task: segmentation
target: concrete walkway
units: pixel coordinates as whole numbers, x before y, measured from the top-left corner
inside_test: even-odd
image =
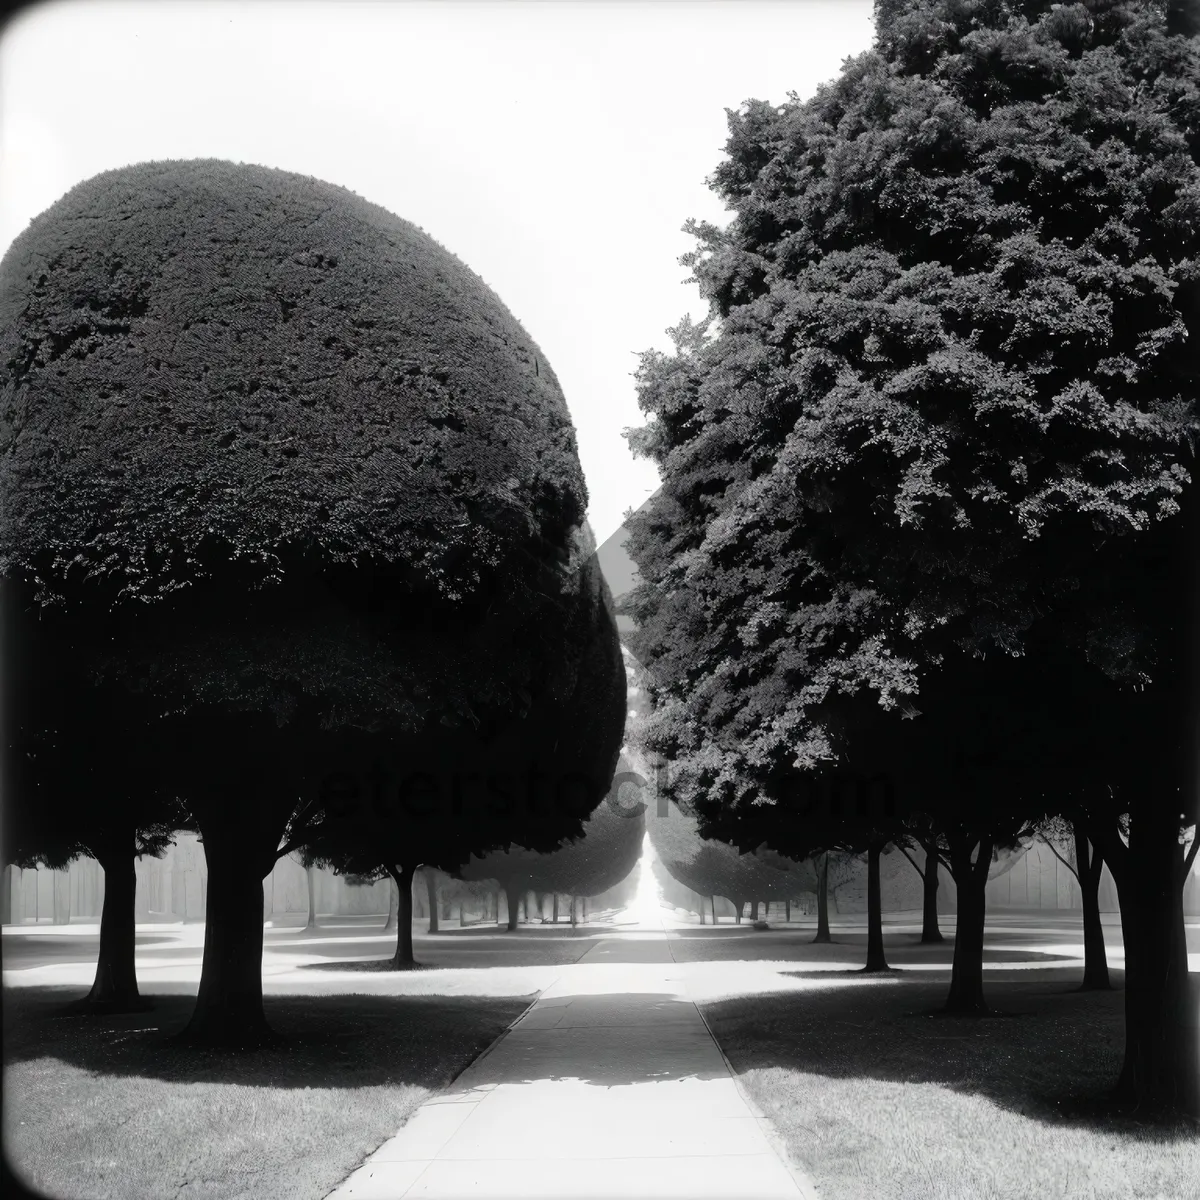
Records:
[[[694,1003],[686,997],[682,970],[672,962],[668,939],[662,933],[601,939],[578,963],[566,967],[519,1022],[445,1091],[419,1108],[399,1131],[331,1194],[329,1200],[396,1200],[400,1197],[471,1197],[722,1200],[798,1200],[807,1192],[775,1149],[769,1125],[747,1105]]]

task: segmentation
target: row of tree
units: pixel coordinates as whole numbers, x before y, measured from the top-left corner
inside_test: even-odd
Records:
[[[630,550],[642,577],[628,604],[654,704],[639,739],[671,767],[670,792],[708,834],[746,851],[764,844],[795,860],[834,849],[868,856],[869,966],[885,965],[879,919],[879,856],[889,844],[920,843],[952,872],[959,896],[950,1007],[981,1012],[984,889],[995,858],[1052,821],[1067,821],[1080,845],[1086,896],[1105,861],[1118,888],[1125,948],[1126,1051],[1118,1093],[1146,1109],[1199,1112],[1197,1004],[1190,990],[1182,904],[1200,801],[1200,516],[1193,477],[1200,311],[1200,43],[1178,4],[1125,0],[888,0],[877,5],[877,43],[807,102],[749,103],[730,115],[730,139],[711,184],[733,215],[727,227],[691,224],[699,246],[686,260],[710,305],[710,319],[674,329],[675,354],[644,354],[637,379],[646,422],[630,442],[659,465],[664,487],[633,521]]]
[[[208,867],[204,960],[188,1039],[241,1046],[272,1039],[262,1009],[263,880],[280,856],[299,853],[357,876],[391,875],[404,898],[419,863],[451,871],[512,844],[547,852],[578,836],[610,786],[624,729],[624,672],[609,595],[594,557],[573,430],[557,380],[523,329],[474,273],[418,229],[342,188],[285,172],[212,160],[154,162],[110,171],[81,183],[24,229],[0,262],[0,602],[3,606],[5,858],[57,862],[86,851],[105,866],[106,892],[96,999],[133,1004],[133,860],[182,827],[199,831]]]

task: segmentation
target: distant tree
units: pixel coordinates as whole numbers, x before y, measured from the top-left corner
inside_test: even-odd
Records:
[[[579,836],[606,794],[616,766],[624,717],[625,678],[609,593],[585,529],[565,569],[574,574],[570,619],[560,621],[559,665],[548,676],[519,721],[493,723],[479,734],[450,726],[413,736],[378,732],[343,733],[329,741],[322,775],[329,787],[296,822],[298,837],[320,863],[361,878],[393,878],[400,892],[399,937],[394,963],[399,969],[414,965],[411,932],[411,904],[405,909],[405,889],[421,865],[468,879],[503,878],[509,891],[511,925],[518,895],[536,885],[538,862],[568,839]],[[368,763],[365,788],[355,784],[354,765]],[[464,868],[482,854],[497,871]]]
[[[746,905],[756,900],[785,899],[794,885],[788,871],[772,864],[752,852],[743,852],[731,844],[701,835],[699,822],[673,801],[668,801],[665,814],[647,817],[647,828],[657,856],[663,867],[674,879],[703,896],[722,896],[734,904],[737,923],[741,923]]]
[[[1079,990],[1108,990],[1111,986],[1108,970],[1106,949],[1100,915],[1098,891],[1103,867],[1103,857],[1091,846],[1081,825],[1073,823],[1059,814],[1048,818],[1037,827],[1037,836],[1074,876],[1081,889],[1084,939],[1084,976]]]
[[[939,927],[937,906],[939,883],[939,870],[944,864],[940,853],[939,834],[926,814],[916,814],[905,822],[903,830],[896,840],[897,847],[908,859],[922,880],[922,931],[920,940],[923,944],[941,943],[944,939]],[[920,848],[924,856],[919,866],[910,851],[916,847]]]
[[[569,417],[555,377],[511,314],[467,267],[411,225],[341,188],[268,168],[205,160],[151,163],[106,172],[75,187],[19,235],[0,264],[1,454],[0,576],[31,589],[45,614],[55,607],[55,639],[79,650],[78,673],[156,706],[168,788],[184,795],[202,833],[209,879],[202,981],[187,1036],[209,1043],[253,1044],[270,1038],[261,1003],[262,881],[278,857],[303,845],[309,819],[325,809],[322,784],[345,732],[391,731],[409,758],[438,731],[440,748],[462,751],[575,693],[586,638],[568,632],[588,623],[579,570],[569,562],[586,501]]]
[[[640,858],[646,830],[645,803],[619,786],[610,790],[606,799],[591,814],[579,837],[532,861],[528,878],[534,888],[543,892],[565,893],[573,897],[594,897],[610,890],[631,874]],[[488,867],[494,856],[487,856],[475,870],[493,874]],[[623,773],[619,769],[613,783],[621,780]]]

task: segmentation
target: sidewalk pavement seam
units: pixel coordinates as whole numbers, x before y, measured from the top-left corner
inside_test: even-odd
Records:
[[[556,983],[561,976],[556,976],[552,982],[538,991],[530,1002],[492,1041],[482,1052],[467,1063],[448,1081],[413,1110],[405,1120],[400,1129],[419,1113],[426,1104],[438,1103],[440,1098],[451,1092],[458,1080],[469,1070],[488,1056],[517,1024],[536,1006],[542,994]],[[400,1133],[398,1129],[396,1134],[391,1135],[365,1157],[351,1172],[326,1194],[327,1198],[333,1196],[346,1186],[357,1173],[363,1169],[382,1148],[389,1141]],[[473,1105],[478,1101],[466,1101]]]
[[[804,1200],[821,1200],[815,1186],[804,1170],[794,1161],[785,1143],[769,1118],[744,1086],[712,1030],[699,1004],[693,999],[692,1003],[729,1073],[734,1085],[768,1141],[793,1179]]]
[[[807,1200],[820,1200],[816,1187],[806,1173],[793,1159],[786,1145],[772,1122],[745,1087],[716,1037],[701,1007],[694,998],[689,997],[704,1027],[717,1050],[738,1093],[757,1122],[768,1143],[776,1153],[792,1178],[802,1196]],[[668,952],[675,963],[670,932],[664,928]]]

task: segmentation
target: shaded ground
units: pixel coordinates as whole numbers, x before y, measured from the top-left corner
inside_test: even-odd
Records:
[[[185,1188],[187,1197],[320,1200],[435,1090],[447,1083],[524,1010],[533,998],[416,996],[266,997],[267,1018],[289,1041],[281,1050],[224,1056],[162,1044],[162,1037],[183,1027],[194,1001],[188,995],[159,995],[154,1013],[70,1019],[57,1015],[75,988],[29,987],[4,990],[5,1152],[11,1165],[41,1192],[68,1200],[159,1198]]]
[[[1104,1116],[1104,1098],[1117,1077],[1123,1046],[1123,993],[1072,993],[1067,970],[999,972],[986,978],[989,1001],[1006,1018],[981,1020],[926,1015],[944,1002],[948,976],[904,972],[875,979],[804,970],[788,972],[804,989],[702,1003],[706,1018],[743,1084],[768,1116],[826,1200],[964,1200],[1055,1195],[1103,1200],[1192,1196],[1200,1171],[1200,1137],[1195,1129],[1155,1130],[1131,1120]]]
[[[324,918],[318,930],[268,926],[262,971],[270,1020],[292,1039],[288,1052],[225,1060],[155,1047],[157,1035],[184,1024],[199,980],[203,925],[140,926],[137,955],[140,985],[159,1007],[151,1014],[83,1020],[52,1017],[49,1008],[86,993],[94,973],[96,929],[46,926],[4,929],[5,1143],[18,1162],[36,1166],[42,1188],[62,1197],[321,1197],[398,1127],[435,1086],[472,1058],[537,993],[569,973],[589,995],[629,991],[628,963],[662,962],[675,994],[699,1002],[742,1081],[788,1142],[792,1155],[822,1186],[822,1200],[919,1196],[921,1200],[1020,1200],[1045,1194],[1089,1199],[1187,1196],[1200,1170],[1196,1138],[1170,1138],[1127,1122],[1107,1122],[1086,1106],[1114,1082],[1123,1041],[1121,993],[1075,994],[1083,966],[1079,914],[997,912],[988,915],[985,987],[994,1006],[1020,1015],[983,1022],[921,1016],[944,1000],[953,950],[953,919],[943,919],[944,944],[922,947],[912,917],[887,921],[884,942],[895,973],[879,979],[850,974],[865,957],[865,928],[852,917],[835,921],[833,945],[813,946],[811,924],[755,932],[749,925],[671,927],[667,937],[606,926],[528,925],[513,933],[477,925],[414,938],[421,971],[399,973],[361,968],[392,955],[395,943],[378,918]],[[1106,926],[1114,983],[1122,983],[1120,926]],[[1200,927],[1187,930],[1195,969]],[[568,1125],[579,1116],[554,1113]]]

